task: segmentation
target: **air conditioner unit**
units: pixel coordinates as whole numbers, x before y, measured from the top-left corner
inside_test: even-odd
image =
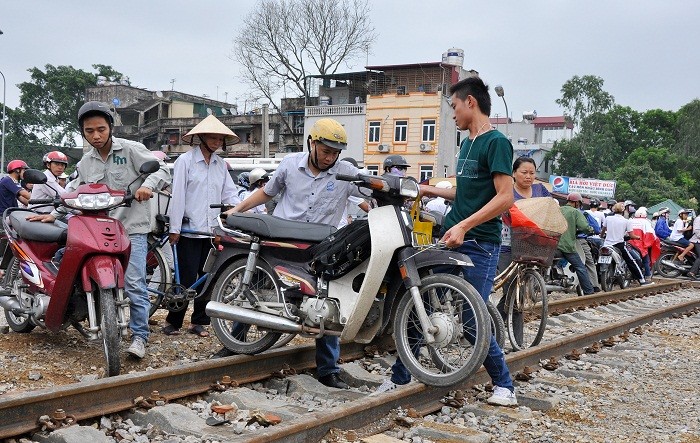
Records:
[[[433,145],[428,143],[421,143],[420,146],[420,151],[423,152],[429,152],[433,150]]]
[[[384,153],[389,152],[390,148],[390,146],[386,144],[379,144],[377,148],[378,151]]]

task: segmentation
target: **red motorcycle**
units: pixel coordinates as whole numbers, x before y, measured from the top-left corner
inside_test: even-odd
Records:
[[[128,334],[129,302],[124,295],[124,272],[129,260],[130,246],[129,236],[121,223],[108,215],[110,210],[119,206],[129,206],[133,198],[128,187],[126,191],[115,191],[102,184],[83,184],[74,191],[52,199],[30,200],[30,204],[41,204],[59,206],[80,211],[68,219],[67,227],[57,224],[28,221],[27,217],[37,213],[21,208],[8,208],[3,215],[2,222],[8,241],[0,266],[5,272],[0,293],[0,302],[10,328],[17,333],[28,333],[38,326],[56,332],[72,325],[90,340],[102,339],[107,376],[119,375],[120,369],[119,347],[120,337]],[[25,171],[24,179],[29,183],[41,184],[47,180],[42,172],[32,169]],[[141,176],[158,170],[159,166],[157,160],[142,164]]]

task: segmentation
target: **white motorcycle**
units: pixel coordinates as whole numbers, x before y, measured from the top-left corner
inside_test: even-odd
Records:
[[[427,247],[414,246],[411,217],[403,205],[406,198],[415,198],[420,190],[413,179],[390,176],[382,177],[364,175],[338,176],[338,180],[350,181],[362,188],[370,189],[379,206],[371,210],[366,221],[359,220],[329,235],[329,226],[283,220],[270,215],[232,214],[216,230],[217,255],[206,286],[213,286],[211,297],[206,309],[217,337],[231,351],[244,354],[256,354],[270,348],[285,334],[300,334],[316,338],[326,335],[337,335],[342,340],[366,343],[387,334],[393,334],[399,356],[414,377],[427,385],[448,386],[461,382],[475,373],[486,356],[490,339],[490,325],[486,307],[478,292],[461,277],[452,274],[461,266],[473,266],[468,256],[432,245]]]

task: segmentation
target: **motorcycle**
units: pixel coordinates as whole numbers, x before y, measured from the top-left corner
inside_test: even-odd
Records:
[[[284,220],[269,215],[247,214],[231,214],[215,231],[216,256],[206,286],[213,286],[206,312],[211,318],[213,330],[224,346],[235,353],[256,354],[270,348],[284,333],[297,334],[318,338],[327,335],[339,336],[341,340],[366,343],[393,332],[399,357],[414,377],[427,385],[448,386],[464,380],[474,374],[485,358],[490,340],[489,320],[485,304],[477,291],[462,278],[449,273],[457,267],[473,266],[468,256],[433,245],[415,246],[411,217],[404,207],[404,199],[418,196],[419,186],[413,179],[387,175],[383,177],[359,174],[355,176],[338,175],[336,179],[352,182],[361,188],[369,189],[378,206],[370,210],[366,221],[358,220],[332,234],[328,226]]]
[[[577,275],[571,264],[563,258],[563,256],[559,250],[557,250],[552,264],[545,272],[543,276],[545,281],[545,285],[548,292],[563,292],[568,293],[575,292],[579,297],[584,295]]]
[[[661,255],[656,263],[656,271],[662,276],[668,278],[674,278],[687,275],[696,259],[698,258],[694,249],[687,253],[682,262],[678,262],[677,257],[685,249],[681,244],[668,240],[661,240]]]
[[[129,301],[124,297],[124,271],[128,263],[131,246],[128,235],[120,222],[108,215],[108,210],[124,205],[129,205],[133,199],[128,186],[126,191],[113,190],[102,184],[82,184],[76,190],[51,199],[30,199],[29,204],[61,206],[79,211],[68,219],[67,226],[29,221],[26,217],[37,213],[21,208],[10,208],[3,213],[2,222],[8,242],[0,267],[5,272],[0,293],[0,305],[4,310],[9,327],[17,333],[29,333],[38,326],[56,332],[72,325],[86,338],[92,340],[102,339],[107,376],[119,375],[120,369],[119,346],[120,337],[128,334]],[[43,184],[47,179],[43,172],[30,169],[25,171],[24,178],[28,183]],[[143,163],[140,176],[159,170],[158,161]],[[82,325],[87,318],[87,327]]]
[[[599,255],[597,262],[599,282],[603,291],[612,291],[615,284],[619,285],[620,289],[625,289],[629,286],[632,279],[631,273],[625,261],[622,257],[620,252],[616,247],[612,246],[604,246],[600,248]]]

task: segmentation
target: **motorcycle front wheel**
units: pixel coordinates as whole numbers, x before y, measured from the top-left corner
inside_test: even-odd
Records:
[[[120,374],[120,363],[119,348],[120,338],[117,320],[116,303],[115,305],[116,295],[114,289],[104,289],[100,288],[98,292],[99,300],[99,307],[100,329],[103,343],[103,347],[105,358],[107,376],[114,376]]]
[[[18,285],[22,284],[21,277],[19,273],[19,263],[16,257],[12,257],[10,261],[3,279],[3,287],[11,291],[14,297],[19,292]],[[5,317],[9,326],[14,332],[21,333],[30,333],[36,326],[31,320],[28,315],[20,315],[12,313],[10,310],[5,309]]]
[[[483,300],[478,292],[462,278],[448,274],[433,274],[422,278],[422,284],[419,288],[423,305],[432,324],[437,330],[434,343],[427,343],[422,333],[422,329],[411,292],[406,290],[399,303],[394,320],[394,334],[398,355],[411,374],[420,381],[430,386],[450,386],[468,378],[476,372],[483,362],[487,354],[491,337],[489,316]]]
[[[661,255],[656,263],[656,267],[657,271],[662,277],[669,278],[675,278],[681,275],[681,271],[671,266],[663,264],[664,261],[669,262],[673,262],[675,256],[676,256],[675,252],[668,252]]]
[[[264,329],[260,329],[254,325],[243,324],[219,318],[211,318],[212,327],[217,337],[227,349],[235,353],[252,355],[260,353],[272,347],[285,334]],[[227,266],[216,279],[212,292],[211,300],[235,306],[251,309],[250,304],[242,292],[242,282],[246,267],[247,259],[239,259]],[[273,270],[263,260],[258,260],[249,288],[258,298],[262,302],[281,302],[279,283]]]

